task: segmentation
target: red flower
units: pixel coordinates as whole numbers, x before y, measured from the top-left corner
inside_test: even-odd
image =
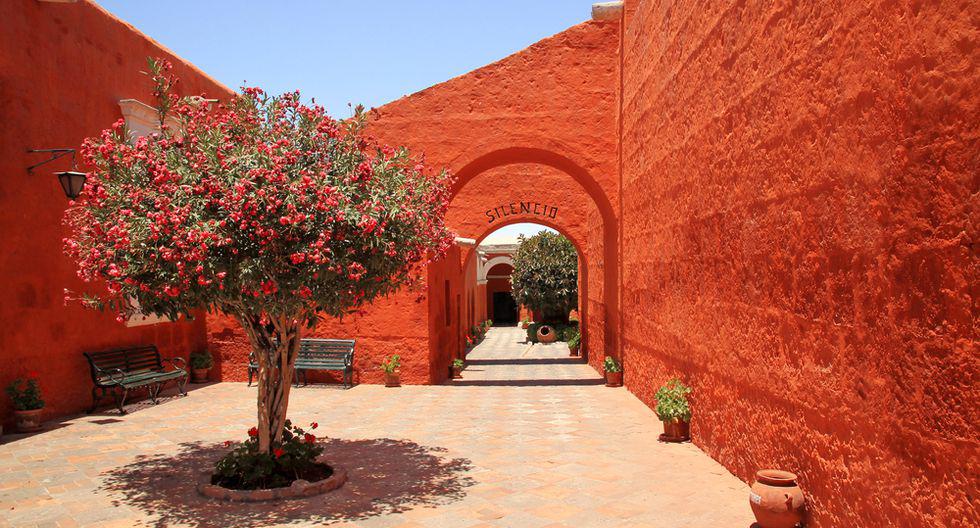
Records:
[[[256,427],[252,427],[252,428],[248,430],[248,435],[251,437],[257,437],[258,435],[258,430]]]
[[[230,440],[226,440],[223,445],[227,447],[233,444],[234,442]]]
[[[316,437],[312,434],[307,433],[304,435],[304,439],[307,444],[314,444],[316,441]]]
[[[316,429],[318,427],[318,423],[316,422],[312,422],[311,425],[311,429]]]
[[[279,448],[276,448],[273,453],[276,459],[279,459],[284,453],[283,449]]]

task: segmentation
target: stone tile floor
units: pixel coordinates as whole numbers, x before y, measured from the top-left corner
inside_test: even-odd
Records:
[[[289,416],[300,423],[318,422],[331,459],[347,468],[351,478],[342,489],[316,498],[261,504],[228,504],[201,498],[192,484],[223,451],[222,441],[241,438],[253,423],[254,391],[239,383],[210,384],[192,391],[189,397],[168,399],[159,405],[136,404],[127,416],[110,412],[63,421],[60,427],[29,437],[8,436],[0,447],[0,526],[169,526],[218,527],[326,525],[368,527],[749,527],[748,487],[691,444],[663,444],[656,441],[661,428],[652,412],[624,389],[605,388],[593,368],[568,358],[564,344],[526,346],[519,328],[495,328],[472,353],[463,379],[450,385],[391,388],[363,385],[346,391],[334,386],[312,386],[292,391]]]

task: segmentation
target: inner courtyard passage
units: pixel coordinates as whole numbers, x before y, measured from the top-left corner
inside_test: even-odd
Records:
[[[596,526],[749,527],[753,517],[745,505],[748,487],[692,444],[664,444],[657,441],[658,424],[654,413],[624,388],[606,388],[593,368],[569,357],[565,344],[527,345],[519,328],[491,328],[486,339],[471,352],[463,379],[440,385],[393,388],[364,384],[348,390],[318,384],[292,391],[292,418],[301,424],[315,421],[334,462],[347,468],[351,479],[336,492],[313,498],[253,505],[231,504],[204,499],[189,485],[222,451],[224,441],[237,438],[254,423],[254,390],[241,383],[212,384],[156,406],[136,403],[124,417],[111,412],[66,420],[44,433],[0,444],[0,526],[305,526],[322,525],[370,527],[564,527]]]

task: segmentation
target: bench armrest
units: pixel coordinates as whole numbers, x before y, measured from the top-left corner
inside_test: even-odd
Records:
[[[126,372],[119,368],[116,368],[108,370],[95,366],[96,372],[99,377],[106,377],[111,382],[115,384],[119,385],[126,376]]]
[[[172,358],[164,358],[163,361],[165,362],[169,362],[174,369],[182,370],[187,371],[186,365],[186,361],[181,357],[174,357]],[[180,364],[178,367],[178,361]]]

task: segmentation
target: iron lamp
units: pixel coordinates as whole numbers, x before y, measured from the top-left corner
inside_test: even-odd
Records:
[[[59,149],[34,149],[27,151],[31,153],[43,152],[52,155],[49,159],[43,161],[26,168],[30,174],[35,168],[55,160],[66,155],[71,154],[72,158],[72,171],[58,171],[54,172],[67,198],[73,200],[79,196],[84,188],[88,174],[76,171],[75,149],[61,148]]]

